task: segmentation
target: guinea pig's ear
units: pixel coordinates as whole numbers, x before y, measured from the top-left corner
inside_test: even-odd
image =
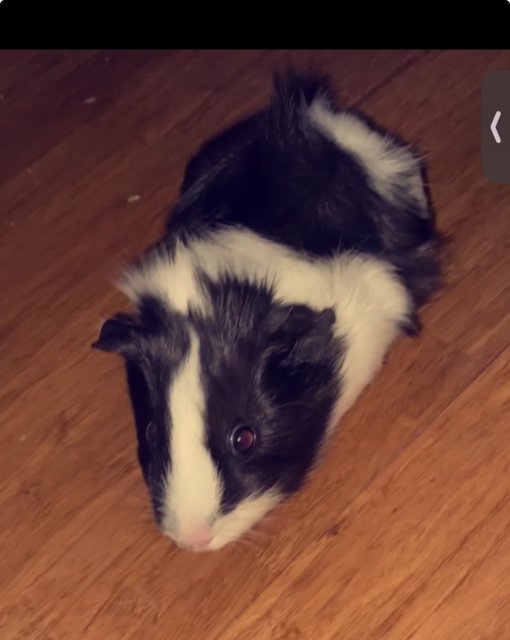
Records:
[[[262,383],[276,402],[286,403],[315,394],[330,382],[334,365],[333,361],[337,352],[333,331],[335,312],[330,309],[317,312],[305,306],[296,305],[273,309],[267,318],[267,327],[269,331],[269,343],[262,376]]]
[[[118,314],[105,321],[101,329],[98,339],[92,344],[92,348],[108,352],[114,352],[127,357],[135,350],[138,339],[140,335],[140,326],[138,321],[135,317],[124,314]]]
[[[290,365],[320,360],[324,352],[329,346],[333,337],[333,327],[335,320],[335,313],[331,308],[318,312],[304,305],[275,306],[269,314],[266,320],[266,324],[269,334],[270,344],[288,351],[287,361]]]

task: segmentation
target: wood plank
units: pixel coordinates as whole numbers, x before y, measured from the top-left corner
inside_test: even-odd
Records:
[[[505,639],[509,632],[508,568],[509,564],[508,401],[510,290],[508,187],[488,184],[480,173],[480,81],[488,71],[510,65],[508,51],[246,51],[76,52],[3,52],[0,56],[0,102],[3,181],[0,185],[0,287],[4,304],[0,318],[0,510],[0,626],[2,639],[238,639],[365,638],[397,640]],[[424,312],[425,330],[420,340],[399,340],[382,372],[347,416],[313,477],[303,491],[264,521],[251,541],[228,546],[216,554],[196,555],[180,552],[156,531],[135,456],[135,442],[120,363],[88,350],[103,317],[126,304],[109,283],[123,259],[129,259],[157,236],[191,153],[205,137],[266,102],[271,69],[313,63],[331,74],[344,103],[360,105],[384,124],[421,145],[430,159],[430,182],[442,229],[453,235],[446,288]],[[126,202],[130,194],[140,194],[137,204]]]

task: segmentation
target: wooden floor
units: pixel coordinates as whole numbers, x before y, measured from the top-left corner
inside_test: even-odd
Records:
[[[510,67],[510,51],[166,52],[5,52],[0,53],[0,594],[0,639],[5,640],[182,640],[509,640],[510,626],[510,186],[490,185],[481,174],[480,134],[481,80],[488,71]],[[269,91],[271,70],[290,60],[301,65],[313,61],[331,75],[344,103],[360,106],[382,123],[421,146],[430,162],[430,183],[441,229],[453,236],[446,289],[424,311],[425,332],[419,340],[399,340],[382,372],[343,421],[326,458],[304,490],[261,524],[257,544],[236,543],[216,553],[196,555],[176,549],[155,527],[136,460],[134,434],[120,361],[89,349],[103,318],[126,305],[110,282],[124,263],[157,237],[180,182],[186,160],[203,138],[264,103]]]

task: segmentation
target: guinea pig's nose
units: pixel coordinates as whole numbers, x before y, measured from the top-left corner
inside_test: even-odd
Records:
[[[195,531],[189,535],[180,539],[179,546],[185,549],[195,552],[206,551],[212,539],[212,532],[210,528],[203,528]]]

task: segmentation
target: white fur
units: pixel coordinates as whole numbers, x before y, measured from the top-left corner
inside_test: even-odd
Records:
[[[281,497],[277,491],[269,491],[260,495],[249,498],[239,503],[234,510],[216,521],[213,527],[213,538],[207,550],[217,550],[229,543],[240,538],[245,533],[264,516],[280,501]]]
[[[167,480],[165,514],[163,529],[174,538],[185,540],[197,530],[211,523],[217,515],[222,493],[221,479],[205,445],[204,410],[204,397],[200,374],[199,345],[196,335],[191,332],[191,348],[187,359],[182,366],[171,386],[169,393],[169,408],[172,424],[170,440],[171,464]]]
[[[169,307],[180,313],[186,314],[192,307],[205,313],[204,299],[201,295],[199,284],[195,277],[195,266],[193,254],[187,251],[183,245],[178,244],[175,257],[172,261],[172,270],[168,269],[169,260],[168,255],[162,252],[157,252],[149,257],[140,267],[128,269],[120,280],[119,287],[129,299],[135,302],[144,295],[152,295],[163,299]]]
[[[390,137],[382,135],[368,126],[362,119],[351,113],[342,112],[336,113],[329,110],[326,103],[322,100],[317,100],[312,103],[309,113],[313,121],[328,137],[332,139],[342,148],[351,153],[360,161],[367,171],[375,190],[384,198],[391,201],[395,196],[395,185],[402,185],[403,175],[407,179],[410,192],[424,205],[425,199],[420,171],[420,161],[410,148],[397,143]]]

